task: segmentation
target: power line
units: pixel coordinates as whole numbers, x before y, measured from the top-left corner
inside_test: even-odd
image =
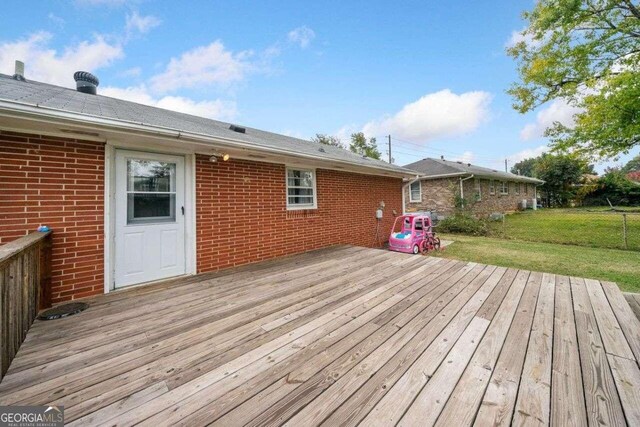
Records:
[[[432,149],[424,147],[417,148],[404,146],[400,145],[401,146],[396,145],[393,151],[403,154],[421,158],[425,156],[432,157],[441,155],[445,152],[437,149]],[[472,153],[474,157],[486,162],[501,162],[505,159],[501,158],[496,158],[484,156],[479,156],[474,153]],[[468,154],[462,153],[457,153],[448,151],[445,153],[449,156],[460,158],[464,157]]]
[[[450,155],[462,157],[466,154],[443,149],[436,147],[431,146],[431,147],[421,144],[415,142],[409,141],[395,137],[393,137],[394,142],[395,141],[413,146],[414,147],[404,147],[409,150],[420,152],[427,154],[431,153],[440,154],[444,153]],[[482,155],[478,155],[475,153],[473,153],[474,158],[478,158],[485,161],[498,162],[498,161],[502,162],[505,158],[498,158],[487,156]],[[409,154],[408,152],[403,154]]]

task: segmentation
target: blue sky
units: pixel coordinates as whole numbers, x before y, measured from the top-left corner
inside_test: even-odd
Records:
[[[302,2],[294,1],[216,1],[188,2],[104,0],[61,0],[26,3],[10,2],[4,5],[0,29],[0,71],[11,75],[15,58],[26,61],[26,78],[73,87],[72,72],[80,69],[93,72],[100,78],[99,93],[306,138],[318,133],[337,135],[346,141],[351,132],[362,130],[381,141],[391,133],[396,164],[404,164],[429,156],[469,161],[486,166],[503,167],[505,157],[512,163],[521,158],[542,153],[546,144],[541,131],[554,120],[569,121],[573,110],[562,103],[549,104],[530,114],[520,115],[511,108],[511,98],[504,92],[516,78],[514,61],[505,54],[505,47],[523,27],[521,12],[533,6],[533,0],[493,1],[417,1],[413,2],[361,1]]]

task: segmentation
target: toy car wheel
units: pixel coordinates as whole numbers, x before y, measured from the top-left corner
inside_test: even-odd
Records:
[[[434,243],[433,245],[435,250],[440,250],[441,246],[441,243],[440,238],[436,237],[434,239]]]
[[[420,251],[420,249],[418,245],[417,244],[413,246],[413,254],[418,254]]]

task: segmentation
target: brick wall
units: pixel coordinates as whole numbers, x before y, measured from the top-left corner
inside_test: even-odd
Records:
[[[22,134],[0,131],[0,245],[36,229],[41,223],[53,228],[53,302],[57,302],[102,293],[103,285],[104,146],[100,143],[53,137]]]
[[[387,241],[394,219],[392,211],[402,214],[401,179],[378,177],[320,169],[316,170],[318,209],[303,211],[286,211],[285,165],[281,165],[238,160],[210,163],[207,156],[198,156],[196,161],[197,237],[197,266],[200,273],[314,249],[334,244],[349,244],[365,246],[377,246],[375,235],[376,226],[375,211],[380,201],[384,201],[386,206],[380,226],[380,241]]]
[[[287,211],[285,205],[285,166],[237,160],[214,163],[208,162],[208,156],[197,156],[196,176],[198,272],[210,271],[314,249],[333,244],[350,244],[377,247],[375,210],[381,200],[386,203],[384,218],[380,224],[380,241],[386,242],[394,219],[392,211],[402,212],[401,180],[317,169],[318,210]],[[0,244],[4,244],[45,224],[53,228],[53,299],[55,303],[102,293],[104,286],[104,228],[104,145],[100,143],[0,131]]]
[[[435,212],[439,215],[447,216],[453,214],[455,210],[454,200],[455,196],[459,191],[459,183],[458,179],[434,179],[432,180],[425,180],[421,181],[421,193],[422,197],[420,202],[410,202],[409,186],[405,190],[406,212],[429,211]]]
[[[488,216],[495,212],[502,213],[513,212],[518,210],[523,199],[527,199],[527,205],[532,207],[534,192],[534,185],[530,184],[520,183],[519,195],[516,191],[517,182],[508,182],[508,194],[501,194],[501,187],[499,181],[494,181],[495,187],[495,194],[491,194],[490,189],[490,181],[485,179],[476,180],[472,179],[464,182],[464,190],[465,198],[472,208],[473,213],[479,216]],[[481,191],[481,200],[477,201],[475,197],[475,183],[480,183]]]
[[[516,194],[516,182],[509,182],[509,194],[505,195],[500,193],[499,181],[495,181],[495,194],[491,194],[489,186],[489,180],[485,179],[476,180],[472,178],[463,182],[465,200],[473,213],[478,216],[487,216],[496,212],[502,213],[515,211],[523,199],[527,199],[528,206],[533,205],[534,185],[521,183],[520,194]],[[409,202],[409,188],[405,189],[406,212],[424,211],[436,211],[438,215],[452,215],[455,211],[455,197],[460,191],[459,178],[441,178],[443,179],[422,180],[422,202]],[[476,200],[476,183],[480,183],[481,191],[481,200]]]

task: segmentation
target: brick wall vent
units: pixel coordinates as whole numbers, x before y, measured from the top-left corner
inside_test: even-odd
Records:
[[[319,217],[317,210],[296,210],[294,211],[287,211],[286,219],[290,219],[307,218],[312,218]]]

